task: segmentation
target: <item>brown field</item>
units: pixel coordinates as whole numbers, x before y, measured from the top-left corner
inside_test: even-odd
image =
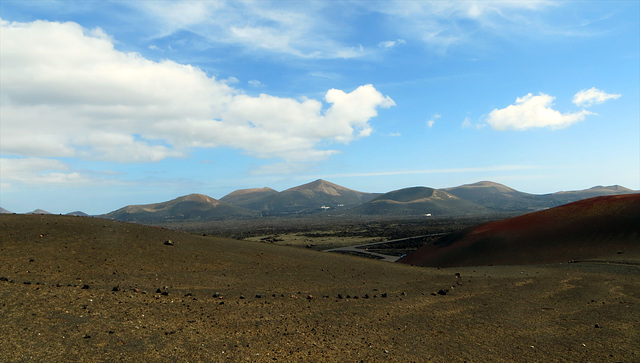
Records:
[[[85,217],[26,215],[1,215],[0,220],[0,361],[258,361],[312,361],[493,362],[497,361],[538,362],[563,361],[631,362],[640,361],[640,266],[631,263],[564,263],[545,265],[423,268],[291,247],[183,233],[170,230]]]

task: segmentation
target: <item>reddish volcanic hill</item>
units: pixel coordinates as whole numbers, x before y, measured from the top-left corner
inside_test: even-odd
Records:
[[[438,267],[465,266],[542,264],[563,262],[586,259],[622,259],[633,256],[640,257],[640,193],[590,198],[558,207],[513,218],[489,223],[455,234],[446,236],[429,245],[424,246],[397,262],[408,264]]]

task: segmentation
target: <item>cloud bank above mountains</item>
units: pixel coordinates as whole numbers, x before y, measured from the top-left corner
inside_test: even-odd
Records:
[[[3,154],[25,157],[75,157],[116,162],[146,162],[184,156],[192,148],[231,147],[256,157],[283,159],[286,163],[323,159],[337,151],[318,147],[333,143],[348,143],[357,138],[367,136],[373,131],[369,121],[377,115],[377,110],[395,105],[393,99],[383,95],[371,85],[363,85],[350,92],[333,89],[327,91],[324,100],[286,98],[265,94],[255,97],[205,74],[201,69],[167,60],[156,62],[143,58],[140,54],[120,52],[114,48],[114,41],[100,29],[88,30],[75,23],[62,23],[42,21],[23,23],[2,21],[2,89],[1,98],[3,129],[1,140]]]

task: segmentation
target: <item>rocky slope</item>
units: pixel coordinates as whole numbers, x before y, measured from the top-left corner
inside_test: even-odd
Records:
[[[572,260],[621,258],[640,256],[640,194],[630,194],[590,198],[550,209],[503,220],[488,223],[453,235],[446,236],[428,245],[422,247],[399,261],[408,264],[439,267],[449,266],[542,264],[564,262]]]

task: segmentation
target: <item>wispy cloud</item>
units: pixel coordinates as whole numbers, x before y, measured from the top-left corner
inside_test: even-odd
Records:
[[[253,87],[254,88],[260,88],[264,87],[264,85],[261,81],[257,80],[252,80],[248,81],[249,86]]]
[[[357,44],[351,43],[337,36],[336,25],[331,17],[323,15],[326,7],[338,6],[333,3],[313,2],[228,1],[142,1],[140,2],[127,2],[126,5],[136,9],[144,16],[155,30],[154,38],[160,39],[184,30],[191,32],[211,42],[239,46],[249,50],[281,54],[302,58],[330,59],[335,58],[353,58],[367,55],[370,51]],[[343,29],[349,23],[340,23]]]
[[[435,123],[437,119],[441,118],[441,115],[436,113],[426,122],[428,128],[432,128]]]
[[[87,175],[71,169],[68,164],[55,159],[39,158],[0,158],[0,174],[3,182],[8,189],[14,183],[21,185],[56,184],[65,184],[80,185],[95,181]]]
[[[401,44],[405,44],[407,42],[403,39],[396,39],[398,40],[387,41],[383,41],[378,44],[379,47],[387,49],[396,47],[397,46]]]
[[[315,1],[302,2],[258,1],[224,1],[139,1],[123,3],[137,10],[140,17],[146,18],[145,27],[151,30],[153,39],[167,38],[182,31],[188,31],[213,44],[224,44],[242,47],[250,51],[280,54],[301,58],[330,59],[341,58],[345,59],[366,57],[405,44],[408,40],[420,42],[436,52],[442,52],[455,45],[474,45],[487,34],[498,37],[527,36],[574,36],[579,32],[574,28],[564,29],[538,15],[548,9],[562,6],[559,2],[543,0],[515,1],[438,1],[366,2],[350,3]],[[373,14],[382,18],[386,33],[400,35],[396,40],[380,39],[375,43],[363,46],[350,39],[346,34],[357,33],[356,23],[363,17]],[[355,5],[359,8],[357,12],[352,11]]]
[[[418,40],[431,49],[440,52],[446,52],[451,46],[478,46],[487,35],[504,38],[516,37],[567,36],[575,36],[581,34],[575,29],[567,30],[548,20],[542,15],[546,10],[561,6],[561,3],[546,0],[532,1],[436,1],[368,2],[362,5],[371,11],[382,14],[393,29],[405,39]]]

